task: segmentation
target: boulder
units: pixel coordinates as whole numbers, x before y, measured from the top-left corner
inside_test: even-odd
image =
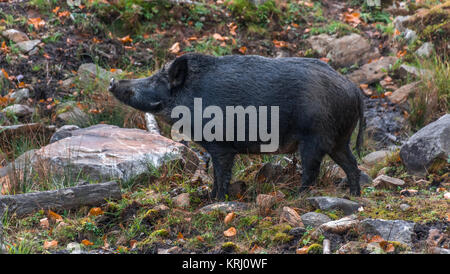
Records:
[[[388,98],[392,103],[399,104],[406,102],[406,101],[410,95],[410,94],[415,93],[418,89],[421,81],[417,81],[403,86],[394,91]]]
[[[29,41],[29,40],[28,36],[24,33],[20,31],[13,29],[9,29],[2,32],[2,35],[15,43],[21,43],[19,42]]]
[[[406,78],[409,76],[417,77],[421,77],[424,75],[430,75],[431,73],[430,71],[426,69],[422,69],[412,66],[404,64],[403,64],[399,67],[398,72],[399,76],[402,78]]]
[[[286,222],[293,227],[304,227],[304,225],[300,216],[294,209],[284,206],[286,207],[283,207],[280,219],[281,222],[285,221]]]
[[[27,53],[33,50],[37,45],[41,43],[41,40],[28,40],[30,41],[26,41],[20,42],[16,44],[20,51],[24,52],[22,53]]]
[[[79,129],[81,129],[77,126],[75,125],[64,125],[56,130],[54,134],[52,135],[50,139],[50,143],[53,143],[62,139],[72,136],[72,131]]]
[[[368,62],[369,60],[379,58],[380,54],[377,48],[372,49],[371,45],[367,39],[358,34],[352,33],[352,34],[336,39],[330,42],[328,48],[330,49],[328,52],[327,57],[331,59],[332,63],[337,67],[348,67],[356,64],[360,65]]]
[[[310,45],[312,49],[316,51],[320,56],[326,56],[330,48],[329,47],[330,43],[336,38],[326,34],[319,34],[321,35],[312,36],[307,39],[307,41]]]
[[[186,172],[193,172],[197,169],[198,159],[194,152],[185,146],[162,136],[151,134],[143,130],[137,129],[120,128],[116,126],[102,124],[71,131],[71,136],[62,139],[34,151],[30,160],[31,168],[40,172],[44,171],[75,178],[82,174],[92,179],[104,180],[117,179],[127,180],[148,172],[150,168],[158,168],[170,162],[179,162]]]
[[[398,59],[397,57],[391,56],[382,57],[376,61],[363,65],[361,68],[349,74],[348,77],[350,80],[357,84],[371,84],[379,81],[386,76],[386,71],[388,71],[390,67],[394,65]]]
[[[35,110],[26,105],[18,104],[14,104],[3,109],[2,112],[6,113],[7,114],[9,113],[16,116],[20,118],[32,115],[34,111]]]
[[[244,211],[246,210],[250,207],[247,203],[231,201],[232,202],[219,202],[208,205],[203,207],[198,210],[201,213],[207,213],[215,211],[221,211],[227,213],[231,212]]]
[[[362,160],[367,166],[372,167],[376,165],[378,163],[383,161],[386,157],[390,155],[390,152],[386,150],[381,150],[379,151],[375,151],[365,156]]]
[[[15,100],[13,101],[16,103],[20,103],[20,102],[25,100],[29,98],[30,96],[29,89],[25,88],[21,89],[20,89],[12,93],[11,92],[10,98]]]
[[[415,52],[416,54],[417,55],[421,57],[429,57],[432,53],[434,49],[434,47],[432,43],[430,42],[426,42]]]
[[[412,243],[412,236],[414,233],[414,229],[415,223],[401,220],[394,220],[372,219],[364,219],[360,224],[361,231],[366,234],[373,235],[377,235],[381,236],[384,240],[389,241],[395,241],[403,243],[409,245]]]
[[[188,208],[190,205],[190,197],[189,193],[183,193],[173,198],[173,204],[177,207],[184,208]]]
[[[402,186],[406,183],[402,180],[397,178],[395,178],[385,175],[381,175],[379,176],[373,180],[373,186],[377,188],[395,188],[399,186]]]
[[[301,214],[301,219],[304,225],[306,226],[310,226],[314,228],[319,226],[325,223],[332,221],[327,215],[321,213],[313,212],[309,212],[302,215]]]
[[[416,175],[423,176],[427,173],[427,169],[438,159],[442,159],[443,161],[447,161],[450,153],[450,114],[446,114],[436,121],[429,124],[411,136],[405,144],[401,147],[400,156],[409,173]]]
[[[58,105],[56,109],[57,116],[56,117],[58,123],[61,124],[76,124],[82,126],[86,126],[88,121],[89,121],[89,116],[75,104],[77,103],[73,101],[69,101]]]
[[[323,210],[337,210],[335,209],[341,210],[347,215],[349,215],[357,211],[360,206],[358,203],[346,199],[334,197],[320,196],[322,197],[313,197],[307,198],[308,202],[310,202],[310,204],[316,208]]]
[[[325,233],[323,232],[328,232],[336,234],[343,234],[347,232],[349,230],[353,228],[357,228],[359,222],[357,219],[356,215],[351,215],[341,219],[333,221],[328,222],[321,225],[313,232],[312,237],[316,239],[319,235]]]

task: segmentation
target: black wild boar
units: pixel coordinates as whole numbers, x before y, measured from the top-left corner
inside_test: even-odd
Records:
[[[110,90],[120,101],[142,111],[151,113],[173,124],[179,120],[179,116],[172,118],[172,110],[178,106],[185,106],[194,114],[194,98],[201,98],[203,108],[209,106],[217,106],[225,112],[227,106],[241,106],[246,109],[251,106],[258,108],[262,106],[272,107],[277,106],[279,110],[278,117],[269,111],[266,121],[271,121],[270,131],[278,130],[278,147],[273,153],[293,153],[299,150],[303,169],[301,191],[306,190],[315,183],[323,157],[327,154],[344,170],[347,176],[351,195],[361,195],[359,182],[360,172],[349,145],[352,133],[359,121],[360,125],[356,145],[358,153],[361,144],[364,120],[363,113],[363,101],[361,90],[322,61],[308,58],[279,58],[275,59],[256,56],[242,56],[236,55],[217,57],[198,54],[186,54],[167,64],[152,76],[143,79],[129,80],[118,80],[111,79]],[[261,138],[261,131],[256,138],[250,138],[249,129],[257,123],[247,115],[241,122],[245,121],[245,140],[237,138],[237,127],[233,120],[231,128],[217,129],[215,133],[224,136],[213,140],[194,140],[211,154],[214,171],[213,197],[223,201],[227,192],[234,158],[237,153],[262,153],[262,144],[267,144],[269,140]],[[201,119],[204,126],[214,116],[210,115]],[[194,118],[189,118],[191,130],[194,133]],[[224,116],[223,125],[227,124]]]

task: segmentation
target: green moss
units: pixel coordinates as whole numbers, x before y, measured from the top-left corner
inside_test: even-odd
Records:
[[[222,250],[228,252],[236,252],[240,249],[239,248],[235,243],[231,242],[226,242],[222,244]]]
[[[322,245],[318,244],[312,244],[307,250],[307,254],[322,254],[323,252],[323,250]]]
[[[151,236],[154,237],[165,237],[169,236],[169,232],[165,229],[160,229],[158,230],[157,230],[151,233]]]
[[[288,233],[279,232],[275,234],[273,238],[273,242],[277,243],[282,244],[286,243],[292,240],[293,236],[286,234]]]

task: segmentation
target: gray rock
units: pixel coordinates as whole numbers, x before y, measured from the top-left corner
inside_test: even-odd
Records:
[[[407,204],[402,204],[399,206],[402,211],[407,211],[411,206]]]
[[[343,234],[347,232],[349,230],[357,227],[359,222],[356,215],[351,215],[341,219],[333,221],[328,222],[321,225],[312,233],[312,238],[317,238],[319,235],[325,233],[323,232],[328,232],[336,234]]]
[[[302,215],[301,216],[302,221],[305,226],[310,226],[314,228],[319,226],[325,223],[332,221],[327,215],[321,213],[313,212],[309,212]]]
[[[58,123],[63,124],[74,124],[82,126],[86,126],[88,121],[89,121],[89,116],[75,104],[77,103],[73,101],[69,101],[61,104],[57,106],[56,110]]]
[[[430,75],[431,73],[429,70],[425,69],[416,68],[416,67],[404,64],[402,64],[399,69],[398,72],[399,76],[402,78],[406,78],[407,76],[420,77],[424,75]]]
[[[415,93],[418,89],[421,81],[417,81],[403,86],[394,91],[388,98],[392,103],[399,104],[404,103],[412,93]]]
[[[375,151],[365,156],[362,160],[364,163],[365,164],[370,167],[374,166],[378,163],[383,161],[389,154],[390,156],[390,152],[385,150],[381,150],[379,151]]]
[[[14,104],[3,109],[2,112],[12,114],[20,118],[23,117],[32,115],[34,111],[35,110],[26,105],[18,104]]]
[[[327,57],[331,59],[332,63],[337,67],[348,67],[357,64],[359,65],[367,63],[370,59],[377,59],[380,55],[377,48],[372,49],[371,45],[367,39],[358,34],[352,33],[352,34],[336,39],[330,42],[329,47],[329,51]]]
[[[70,243],[66,246],[66,250],[72,254],[81,254],[82,252],[81,245],[79,243],[73,242],[71,243]]]
[[[374,187],[378,187],[395,188],[399,186],[403,186],[405,183],[406,182],[400,179],[396,178],[395,178],[385,175],[381,175],[379,176],[373,180],[373,185]]]
[[[361,171],[359,182],[360,186],[363,186],[371,184],[373,180],[372,179],[370,176],[363,171]]]
[[[302,220],[299,214],[293,209],[285,206],[286,207],[283,207],[280,219],[281,222],[285,221],[290,225],[294,227],[302,227],[304,226],[302,222]]]
[[[75,130],[80,129],[78,126],[74,125],[65,125],[56,130],[56,131],[52,136],[50,139],[49,143],[53,143],[57,141],[61,140],[68,137],[72,136],[72,131]]]
[[[110,80],[114,75],[122,73],[122,71],[121,70],[117,70],[113,73],[108,71],[93,63],[91,63],[81,64],[78,70],[77,74],[81,83],[89,83],[96,79],[103,83],[103,84],[108,85]]]
[[[397,241],[409,245],[412,243],[412,235],[414,234],[414,230],[415,223],[401,220],[394,220],[372,219],[365,219],[360,222],[360,226],[364,234],[378,235],[387,241]]]
[[[208,205],[203,207],[198,210],[201,213],[207,213],[218,210],[218,211],[227,212],[225,213],[236,211],[244,211],[248,209],[249,209],[249,205],[247,203],[231,201],[232,202],[219,202]]]
[[[341,198],[333,197],[320,196],[322,197],[311,197],[306,199],[316,208],[323,210],[334,210],[338,209],[343,211],[346,215],[349,215],[357,211],[360,206],[358,203],[345,199]]]
[[[415,52],[416,54],[417,55],[421,57],[429,57],[433,51],[434,49],[434,47],[432,43],[430,42],[426,42]]]
[[[417,132],[401,147],[400,156],[410,174],[424,176],[428,167],[434,163],[438,159],[442,159],[443,161],[447,161],[450,153],[450,114],[446,114],[436,121],[429,124]]]
[[[26,41],[20,42],[16,44],[19,49],[20,50],[24,53],[27,53],[34,49],[37,45],[41,43],[41,40],[29,40],[31,41]]]
[[[409,43],[410,43],[414,42],[417,38],[417,34],[414,30],[408,29],[406,29],[403,34],[404,39]]]
[[[360,84],[371,84],[376,82],[380,80],[385,77],[386,73],[390,67],[394,65],[399,58],[392,56],[387,56],[381,58],[378,60],[364,65],[359,69],[349,74],[348,78],[355,83]]]
[[[2,35],[15,43],[19,43],[22,42],[27,41],[29,40],[28,36],[24,33],[20,31],[13,29],[9,29],[2,32]]]
[[[326,34],[319,34],[321,35],[312,36],[307,39],[307,41],[310,45],[312,49],[316,51],[320,56],[326,56],[330,48],[329,46],[332,40],[336,39],[336,38]]]
[[[188,208],[190,205],[190,197],[189,193],[183,193],[173,198],[173,204],[177,207],[184,208]]]
[[[11,99],[14,99],[15,104],[16,103],[20,103],[20,102],[25,100],[29,98],[30,96],[29,89],[25,88],[21,89],[20,89],[12,93],[10,96]]]
[[[406,27],[405,28],[405,23],[412,17],[410,16],[397,16],[393,21],[395,28],[401,32],[403,32],[404,31]]]
[[[184,168],[185,172],[192,172],[197,169],[198,158],[192,150],[181,144],[159,135],[151,134],[144,130],[136,129],[120,128],[116,126],[102,124],[72,131],[72,136],[57,141],[34,151],[33,155],[27,170],[33,170],[42,171],[42,167],[56,176],[71,176],[75,178],[83,174],[95,180],[121,179],[125,181],[135,177],[149,172],[149,166],[158,169],[164,164],[172,162],[179,163]]]
[[[290,230],[289,230],[288,234],[295,237],[300,237],[304,235],[304,234],[307,230],[303,227],[295,227]]]

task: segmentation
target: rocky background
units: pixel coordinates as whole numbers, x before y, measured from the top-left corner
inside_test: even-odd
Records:
[[[450,164],[449,63],[450,1],[375,1],[363,0],[341,1],[256,1],[238,0],[216,1],[182,1],[33,0],[29,1],[1,0],[0,5],[0,209],[0,253],[372,253],[450,253],[450,189],[449,168]],[[106,90],[110,78],[135,78],[148,76],[167,61],[188,52],[199,52],[216,55],[237,54],[254,54],[273,57],[313,57],[322,59],[360,86],[366,96],[366,120],[365,141],[362,158],[358,160],[362,171],[362,197],[350,197],[347,192],[344,172],[327,157],[323,163],[317,186],[311,193],[299,195],[298,190],[302,170],[298,155],[276,155],[272,156],[240,155],[236,160],[230,194],[226,202],[215,203],[207,196],[212,186],[212,168],[207,152],[194,144],[181,144],[170,140],[169,127],[149,114],[140,113],[117,102]]]

